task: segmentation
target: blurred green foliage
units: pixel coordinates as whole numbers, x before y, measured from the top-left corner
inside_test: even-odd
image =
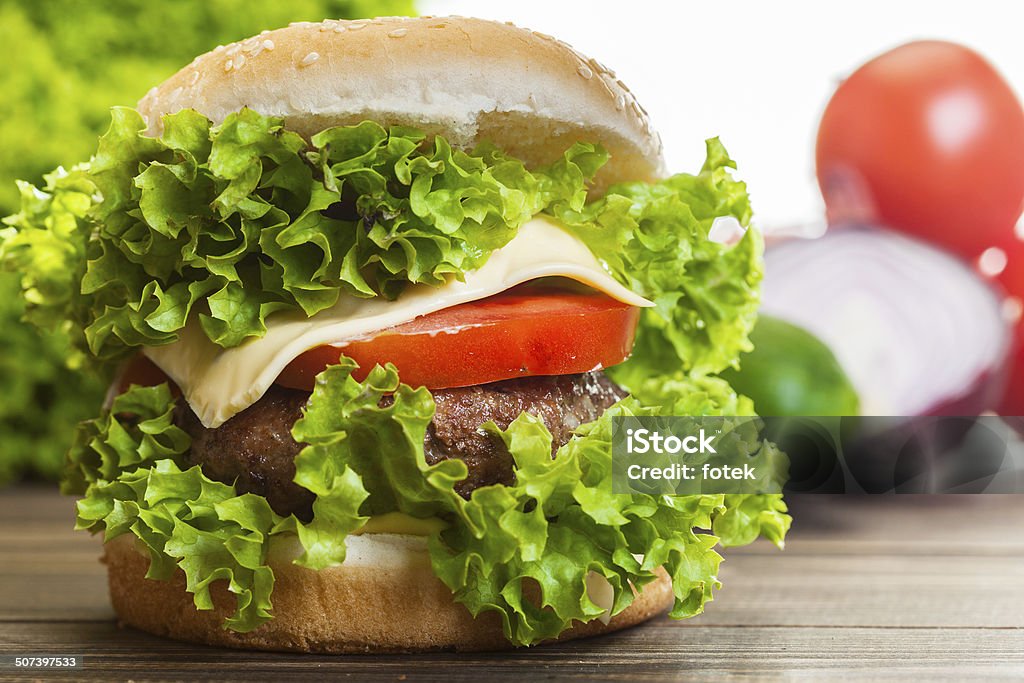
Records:
[[[0,406],[0,485],[30,473],[50,481],[57,478],[76,423],[94,416],[97,412],[104,393],[103,383],[97,376],[66,368],[68,341],[61,336],[52,334],[42,335],[27,325],[19,322],[22,308],[15,279],[5,275],[0,282]]]
[[[12,179],[21,178],[36,181],[55,166],[84,160],[95,148],[96,139],[109,121],[109,108],[114,105],[133,105],[150,89],[196,57],[218,45],[247,37],[265,29],[279,28],[291,22],[413,13],[413,0],[183,0],[157,3],[150,0],[109,0],[103,3],[80,0],[4,0],[0,5],[0,42],[6,54],[0,81],[0,171],[0,210],[5,216],[16,209],[17,194]]]
[[[149,0],[110,0],[101,3],[82,0],[3,0],[0,4],[0,42],[6,55],[0,77],[0,215],[15,213],[19,196],[13,180],[20,178],[38,183],[44,173],[59,165],[69,166],[87,159],[109,120],[110,106],[135,104],[145,92],[203,53],[219,45],[297,21],[414,14],[413,0],[183,0],[162,3]],[[19,321],[22,312],[15,275],[0,275],[0,485],[30,471],[49,479],[56,475],[75,422],[95,415],[104,392],[102,380],[64,367],[68,344],[58,336],[43,337]]]

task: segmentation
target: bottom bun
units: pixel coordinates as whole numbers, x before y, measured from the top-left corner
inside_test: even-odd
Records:
[[[104,545],[112,604],[122,623],[154,634],[197,643],[249,649],[327,653],[407,652],[434,650],[500,650],[514,647],[503,635],[500,616],[490,611],[474,619],[465,607],[455,602],[449,589],[433,574],[423,538],[388,534],[350,536],[346,561],[341,566],[315,571],[291,563],[298,553],[297,543],[279,543],[271,549],[269,563],[275,573],[272,620],[247,634],[224,629],[223,620],[235,610],[235,602],[224,581],[215,582],[210,592],[216,609],[201,611],[195,608],[192,595],[185,591],[185,575],[178,570],[170,580],[146,580],[149,558],[127,534]],[[626,610],[605,621],[578,622],[558,637],[557,641],[602,634],[635,625],[667,610],[673,600],[671,581],[660,568],[658,579],[645,586]]]

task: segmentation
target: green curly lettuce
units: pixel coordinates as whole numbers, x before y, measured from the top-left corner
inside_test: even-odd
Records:
[[[489,145],[469,153],[452,148],[445,139],[402,127],[383,128],[372,122],[324,130],[309,141],[283,128],[282,120],[244,109],[215,126],[192,109],[165,116],[161,137],[148,137],[142,117],[132,109],[114,108],[111,125],[90,162],[71,173],[52,173],[42,191],[24,184],[22,212],[8,218],[0,258],[6,268],[20,272],[30,320],[44,326],[68,322],[82,333],[79,344],[101,360],[122,358],[135,347],[171,344],[194,315],[210,340],[226,348],[266,333],[266,316],[286,309],[311,315],[334,304],[340,295],[396,298],[410,282],[439,286],[483,264],[491,253],[512,239],[522,224],[554,203],[582,210],[586,183],[608,156],[592,145],[574,144],[557,164],[533,171]]]
[[[129,389],[103,416],[83,425],[69,459],[69,490],[85,490],[78,504],[78,526],[112,538],[130,533],[151,558],[150,578],[166,578],[179,567],[198,609],[212,609],[210,585],[223,579],[236,598],[236,610],[224,625],[239,632],[252,630],[272,617],[273,574],[267,560],[273,537],[295,535],[305,551],[295,563],[315,570],[345,562],[345,538],[370,516],[399,511],[420,518],[440,518],[446,525],[428,539],[433,571],[473,615],[496,611],[511,642],[525,646],[556,636],[576,621],[588,622],[605,612],[587,594],[588,576],[599,574],[613,587],[613,615],[630,606],[636,589],[654,580],[661,569],[672,579],[675,603],[671,613],[676,619],[700,613],[716,587],[720,557],[714,546],[748,543],[762,535],[781,546],[789,521],[781,496],[725,495],[677,496],[611,493],[611,429],[614,416],[666,414],[664,406],[646,406],[634,396],[617,403],[595,422],[585,425],[551,458],[551,435],[539,419],[524,413],[503,431],[491,423],[483,427],[505,444],[514,461],[515,483],[480,487],[465,501],[453,488],[468,472],[461,460],[426,463],[422,443],[435,409],[430,392],[401,384],[393,366],[374,368],[362,383],[350,376],[355,364],[346,359],[323,372],[292,435],[305,446],[296,459],[295,482],[317,494],[311,521],[275,515],[263,497],[237,493],[231,485],[210,481],[197,467],[183,468],[189,438],[169,420],[175,401],[166,386]],[[703,380],[687,388],[680,379],[672,390],[687,405],[713,415],[735,409],[741,402],[722,380]]]
[[[103,533],[105,542],[129,533],[151,558],[147,579],[169,579],[178,567],[185,573],[187,590],[193,594],[197,609],[214,609],[209,589],[214,582],[227,579],[229,590],[236,595],[237,611],[224,622],[228,628],[246,632],[269,619],[274,575],[266,561],[266,544],[274,527],[282,523],[265,498],[251,494],[237,495],[233,486],[208,479],[198,466],[182,469],[191,438],[171,421],[175,401],[166,383],[155,387],[133,387],[116,398],[111,407],[98,418],[81,424],[67,460],[63,490],[84,495],[77,503],[76,528]]]
[[[728,215],[747,225],[751,215],[744,184],[731,178],[733,163],[718,140],[708,140],[708,158],[698,175],[680,174],[653,184],[632,183],[615,186],[602,198],[587,204],[587,183],[608,157],[595,145],[576,143],[554,165],[532,170],[487,144],[467,154],[411,128],[384,128],[372,122],[326,130],[307,141],[283,128],[281,120],[243,109],[216,126],[190,109],[165,117],[161,137],[148,137],[139,113],[119,107],[90,164],[49,175],[43,189],[22,185],[22,212],[6,219],[0,254],[3,266],[20,274],[30,320],[42,326],[64,325],[77,333],[79,346],[102,360],[122,358],[136,347],[173,343],[189,320],[195,317],[210,340],[227,348],[266,334],[266,317],[283,309],[313,315],[345,296],[396,298],[411,282],[438,286],[482,265],[492,252],[511,241],[522,224],[543,211],[582,239],[615,277],[657,305],[643,312],[633,359],[614,370],[616,379],[629,387],[649,376],[716,373],[735,364],[740,352],[747,350],[758,301],[761,241],[752,229],[735,245],[723,245],[708,238],[714,219]]]
[[[86,496],[78,501],[76,528],[103,532],[105,543],[125,534],[131,534],[148,554],[151,561],[146,575],[148,579],[167,580],[179,568],[185,573],[187,591],[193,594],[195,607],[201,610],[214,609],[209,589],[217,581],[226,580],[230,591],[236,595],[236,612],[225,620],[225,627],[240,631],[248,631],[271,618],[271,597],[274,575],[266,560],[267,542],[273,529],[280,521],[265,498],[252,494],[237,495],[233,486],[209,480],[197,465],[184,471],[172,459],[163,459],[145,467],[123,471],[114,481],[98,480],[89,486]]]
[[[174,400],[167,383],[152,387],[136,387],[115,397],[111,407],[98,418],[80,423],[67,458],[61,491],[68,494],[84,494],[91,483],[102,480],[113,481],[124,471],[151,466],[159,460],[180,458],[188,451],[191,441],[187,434],[173,423]]]
[[[603,197],[581,209],[557,202],[550,211],[567,227],[589,245],[592,251],[622,283],[656,303],[656,307],[643,310],[632,359],[613,369],[613,378],[630,388],[648,377],[670,376],[681,370],[696,374],[716,373],[736,365],[739,352],[750,351],[748,336],[754,324],[759,301],[762,243],[759,232],[748,229],[735,246],[711,241],[709,234],[715,218],[733,217],[743,226],[749,226],[751,210],[745,184],[732,178],[729,170],[736,167],[717,137],[707,141],[707,159],[698,175],[678,174],[655,184],[631,183],[614,186]]]

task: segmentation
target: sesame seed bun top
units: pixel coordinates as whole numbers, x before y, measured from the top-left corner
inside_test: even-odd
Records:
[[[645,112],[611,70],[552,37],[506,24],[470,18],[392,18],[295,24],[207,52],[147,94],[138,105],[154,135],[161,130],[160,116],[191,107],[216,122],[244,107],[285,119],[285,126],[307,136],[332,126],[352,124],[369,118],[385,125],[410,125],[447,137],[452,144],[465,148],[488,140],[532,166],[551,162],[576,140],[603,144],[613,157],[596,179],[595,190],[599,192],[614,182],[655,179],[662,171],[661,143]]]

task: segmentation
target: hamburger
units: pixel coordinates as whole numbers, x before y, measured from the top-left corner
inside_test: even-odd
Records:
[[[668,610],[675,619],[699,614],[717,586],[718,546],[746,544],[763,535],[780,546],[790,521],[780,495],[615,495],[610,486],[613,417],[637,415],[751,415],[754,407],[717,375],[749,348],[761,274],[761,242],[753,229],[729,244],[711,239],[712,224],[726,216],[746,227],[752,217],[745,186],[730,175],[733,163],[717,139],[707,141],[707,160],[696,174],[667,175],[648,116],[611,70],[545,34],[477,19],[421,17],[295,24],[202,54],[131,108],[117,108],[90,161],[51,173],[42,188],[22,183],[23,209],[5,220],[1,261],[19,274],[30,322],[72,334],[80,362],[114,377],[103,415],[80,425],[67,458],[63,491],[77,495],[77,527],[102,536],[112,604],[123,624],[178,639],[233,647],[316,652],[369,652],[520,647],[622,629]]]

